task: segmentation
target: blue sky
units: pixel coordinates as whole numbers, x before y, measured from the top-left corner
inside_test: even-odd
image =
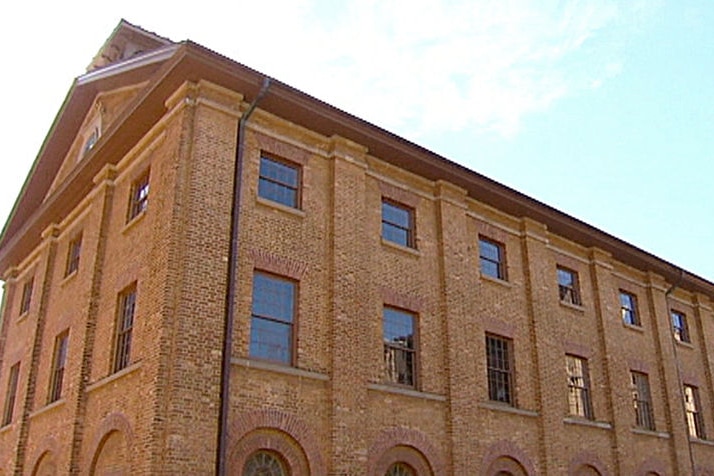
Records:
[[[4,221],[74,77],[79,76],[121,18],[176,41],[191,39],[447,157],[707,279],[714,280],[714,195],[710,184],[714,166],[714,2],[708,0],[538,1],[382,0],[202,1],[200,9],[191,3],[172,2],[170,9],[153,2],[128,0],[98,7],[96,2],[48,2],[44,5],[15,2],[2,9],[11,21],[0,33],[5,52],[5,71],[0,84],[6,95],[1,123],[4,155],[0,177],[0,220]]]

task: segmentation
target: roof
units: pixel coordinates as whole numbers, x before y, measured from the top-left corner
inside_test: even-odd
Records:
[[[175,43],[143,30],[122,20],[98,55],[110,48],[120,35],[145,35],[145,42],[152,48],[130,58],[121,58],[94,69],[75,80],[45,140],[0,237],[0,272],[31,251],[39,242],[42,231],[51,223],[52,217],[65,216],[93,188],[92,178],[107,163],[116,163],[166,111],[164,101],[185,81],[206,80],[242,93],[248,102],[256,97],[266,75],[190,41]],[[516,217],[528,217],[546,225],[550,231],[587,247],[597,247],[611,254],[614,259],[644,271],[651,271],[684,288],[714,296],[713,283],[577,219],[335,107],[272,78],[271,87],[261,101],[260,108],[290,121],[303,125],[326,136],[339,135],[366,146],[371,154],[387,162],[432,180],[445,180],[465,189],[470,197]],[[50,186],[97,92],[147,80],[147,85],[103,135],[94,147],[62,185],[45,199]]]

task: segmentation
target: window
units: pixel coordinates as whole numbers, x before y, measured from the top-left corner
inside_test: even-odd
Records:
[[[87,139],[84,144],[82,153],[82,157],[88,153],[95,145],[99,138],[99,132],[98,128],[94,128],[92,132]]]
[[[623,322],[628,325],[637,326],[641,326],[639,315],[637,309],[637,303],[636,296],[625,291],[620,290],[620,294],[621,314]]]
[[[580,306],[581,305],[581,301],[578,278],[578,274],[574,271],[561,267],[557,267],[557,273],[560,301]]]
[[[413,209],[404,206],[386,199],[382,199],[382,237],[386,240],[407,247],[416,248],[415,241],[414,214]]]
[[[414,314],[394,308],[386,307],[383,310],[383,335],[385,368],[386,380],[390,383],[412,386],[416,386],[416,339],[415,318]]]
[[[258,190],[259,196],[293,208],[299,208],[300,202],[300,193],[301,171],[300,166],[283,161],[261,156],[260,163]]]
[[[288,474],[284,464],[281,460],[278,455],[272,452],[264,450],[259,450],[248,458],[244,466],[242,476],[287,476]]]
[[[514,405],[515,401],[513,393],[513,377],[512,348],[512,340],[498,336],[492,335],[486,335],[487,373],[489,396],[490,400]]]
[[[480,237],[479,240],[480,266],[481,273],[488,276],[503,280],[507,279],[506,277],[504,245],[482,237]]]
[[[116,372],[125,368],[130,364],[130,359],[132,335],[136,302],[136,283],[133,283],[119,294],[118,299],[118,305],[114,356],[113,371]]]
[[[631,375],[633,398],[633,403],[635,414],[635,425],[640,428],[655,431],[655,425],[651,397],[649,383],[647,374],[639,372],[632,371]]]
[[[12,422],[16,397],[18,387],[20,363],[18,362],[10,368],[8,384],[4,409],[3,413],[2,426],[8,425]]]
[[[671,316],[674,336],[677,341],[687,343],[691,342],[686,316],[685,314],[677,311],[671,310]]]
[[[65,277],[77,271],[79,264],[81,248],[82,239],[82,235],[80,234],[74,238],[70,241],[68,249],[67,260],[66,264]]]
[[[34,276],[24,283],[23,288],[21,299],[20,308],[20,316],[28,312],[29,312],[31,303],[33,288],[34,280]]]
[[[147,171],[136,180],[133,183],[131,188],[129,206],[127,221],[130,221],[146,210],[148,204],[149,184],[149,172]]]
[[[291,365],[293,358],[293,327],[295,316],[296,290],[296,283],[287,279],[259,272],[255,272],[253,286],[250,346],[249,353],[251,357],[279,362]]]
[[[573,355],[566,355],[566,368],[568,379],[568,392],[569,414],[589,419],[593,419],[593,415],[590,394],[590,385],[587,360]]]
[[[63,379],[67,355],[68,341],[68,331],[64,331],[56,337],[55,342],[51,375],[50,387],[48,397],[48,403],[51,403],[61,398]]]
[[[408,465],[404,463],[395,463],[390,466],[384,476],[416,476],[416,472]]]
[[[686,414],[689,435],[695,438],[702,439],[706,439],[706,436],[703,419],[701,411],[701,404],[699,398],[698,388],[690,385],[684,385],[684,394]]]

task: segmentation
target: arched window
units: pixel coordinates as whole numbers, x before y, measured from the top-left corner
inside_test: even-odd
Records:
[[[416,472],[408,465],[403,463],[395,463],[390,466],[384,476],[416,476]]]
[[[261,450],[251,455],[246,462],[243,469],[243,476],[288,476],[289,474],[284,464],[278,455],[272,452]]]

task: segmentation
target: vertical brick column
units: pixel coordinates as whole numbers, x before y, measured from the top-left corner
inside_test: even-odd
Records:
[[[370,341],[372,323],[381,317],[373,315],[373,302],[369,272],[371,239],[365,226],[366,218],[365,206],[367,165],[365,161],[366,148],[341,137],[333,136],[330,145],[330,156],[332,160],[332,244],[327,248],[332,250],[330,300],[332,304],[331,319],[331,428],[331,461],[332,475],[361,474],[365,473],[367,446],[364,421],[367,404],[367,384],[369,377],[369,363],[373,361],[366,353],[375,346]]]
[[[445,181],[439,181],[436,185],[438,230],[440,282],[440,314],[445,338],[443,345],[446,350],[446,364],[444,371],[447,375],[447,427],[449,445],[446,452],[447,474],[466,474],[473,469],[473,461],[468,452],[467,446],[460,443],[459,435],[466,435],[472,432],[469,416],[473,414],[477,403],[473,396],[473,389],[482,383],[473,370],[472,362],[482,356],[476,354],[477,347],[473,345],[471,334],[465,331],[469,326],[470,313],[469,298],[473,293],[473,278],[478,272],[478,267],[472,260],[469,250],[469,241],[475,238],[468,233],[466,195],[467,191]],[[460,414],[455,414],[455,408],[460,410]]]
[[[657,351],[659,368],[659,380],[662,402],[654,401],[654,405],[663,404],[666,424],[666,430],[671,434],[669,439],[673,466],[675,474],[690,474],[692,470],[689,449],[689,439],[682,402],[683,397],[678,357],[673,339],[673,335],[670,312],[670,306],[666,294],[668,287],[667,282],[660,276],[650,272],[648,276],[647,288]]]
[[[11,303],[13,303],[15,294],[17,291],[17,281],[18,271],[16,267],[11,267],[2,278],[4,280],[3,289],[4,290],[2,303],[0,303],[0,369],[2,369],[4,360],[7,335],[9,324],[13,310]]]
[[[563,385],[562,370],[562,357],[556,354],[561,347],[557,339],[552,323],[555,312],[553,308],[557,303],[557,292],[552,288],[555,284],[555,266],[546,245],[548,241],[546,226],[528,218],[523,218],[521,222],[521,244],[526,287],[528,296],[530,324],[531,356],[534,372],[531,376],[517,374],[517,378],[531,378],[535,391],[536,405],[539,416],[539,456],[537,465],[539,474],[555,474],[560,472],[555,466],[556,462],[549,458],[548,449],[554,447],[555,438],[562,426],[562,416],[559,412],[559,405],[555,404],[561,397]],[[516,373],[519,366],[516,361]]]
[[[88,395],[86,391],[91,375],[97,319],[99,310],[99,303],[102,286],[103,269],[105,264],[106,245],[114,194],[114,182],[117,172],[115,166],[107,165],[94,178],[95,185],[99,190],[95,198],[97,208],[101,214],[99,225],[97,246],[93,254],[86,253],[94,258],[91,264],[92,274],[88,307],[84,322],[84,328],[76,329],[82,336],[76,341],[82,344],[80,369],[77,375],[75,401],[70,403],[74,404],[69,468],[69,474],[78,475],[81,471],[81,452],[86,430],[86,412]]]
[[[163,170],[160,196],[153,197],[154,229],[157,239],[153,241],[148,256],[149,284],[143,287],[147,328],[155,329],[156,334],[143,365],[143,371],[155,377],[154,400],[145,417],[151,419],[151,428],[147,435],[140,435],[136,444],[150,449],[150,460],[143,465],[142,474],[210,474],[214,473],[220,405],[221,369],[224,328],[227,261],[230,237],[230,217],[233,192],[233,170],[236,154],[236,133],[242,105],[242,95],[210,83],[201,81],[182,85],[166,102],[167,111],[166,142],[173,144],[174,166]]]
[[[598,336],[598,342],[602,359],[604,389],[607,389],[606,402],[606,414],[598,417],[611,423],[613,429],[610,433],[611,443],[611,453],[616,475],[621,473],[621,463],[626,449],[621,445],[631,437],[630,428],[627,424],[631,419],[632,410],[631,397],[629,388],[619,388],[613,384],[613,374],[616,368],[617,350],[611,348],[611,343],[619,341],[615,331],[621,328],[619,304],[616,300],[618,293],[612,279],[612,261],[611,254],[593,247],[590,251],[590,272],[593,285],[593,302],[597,318]]]
[[[20,429],[14,469],[14,475],[21,476],[25,471],[25,460],[30,421],[29,417],[34,408],[35,400],[37,375],[40,357],[42,350],[41,345],[42,343],[51,283],[56,253],[58,230],[56,225],[52,224],[46,228],[42,235],[42,265],[38,274],[42,278],[40,282],[39,304],[36,316],[35,330],[32,341],[31,359],[29,363],[29,370],[25,398],[21,408],[20,421]]]
[[[707,400],[702,399],[705,424],[708,439],[714,438],[714,425],[710,422],[714,421],[714,311],[712,308],[712,303],[706,295],[697,293],[694,297],[695,316],[694,317],[697,330],[699,349],[702,360],[701,364],[704,369],[704,375],[702,375],[704,384],[700,390],[700,395],[705,392],[709,397]],[[706,401],[711,405],[708,407],[704,407]]]

